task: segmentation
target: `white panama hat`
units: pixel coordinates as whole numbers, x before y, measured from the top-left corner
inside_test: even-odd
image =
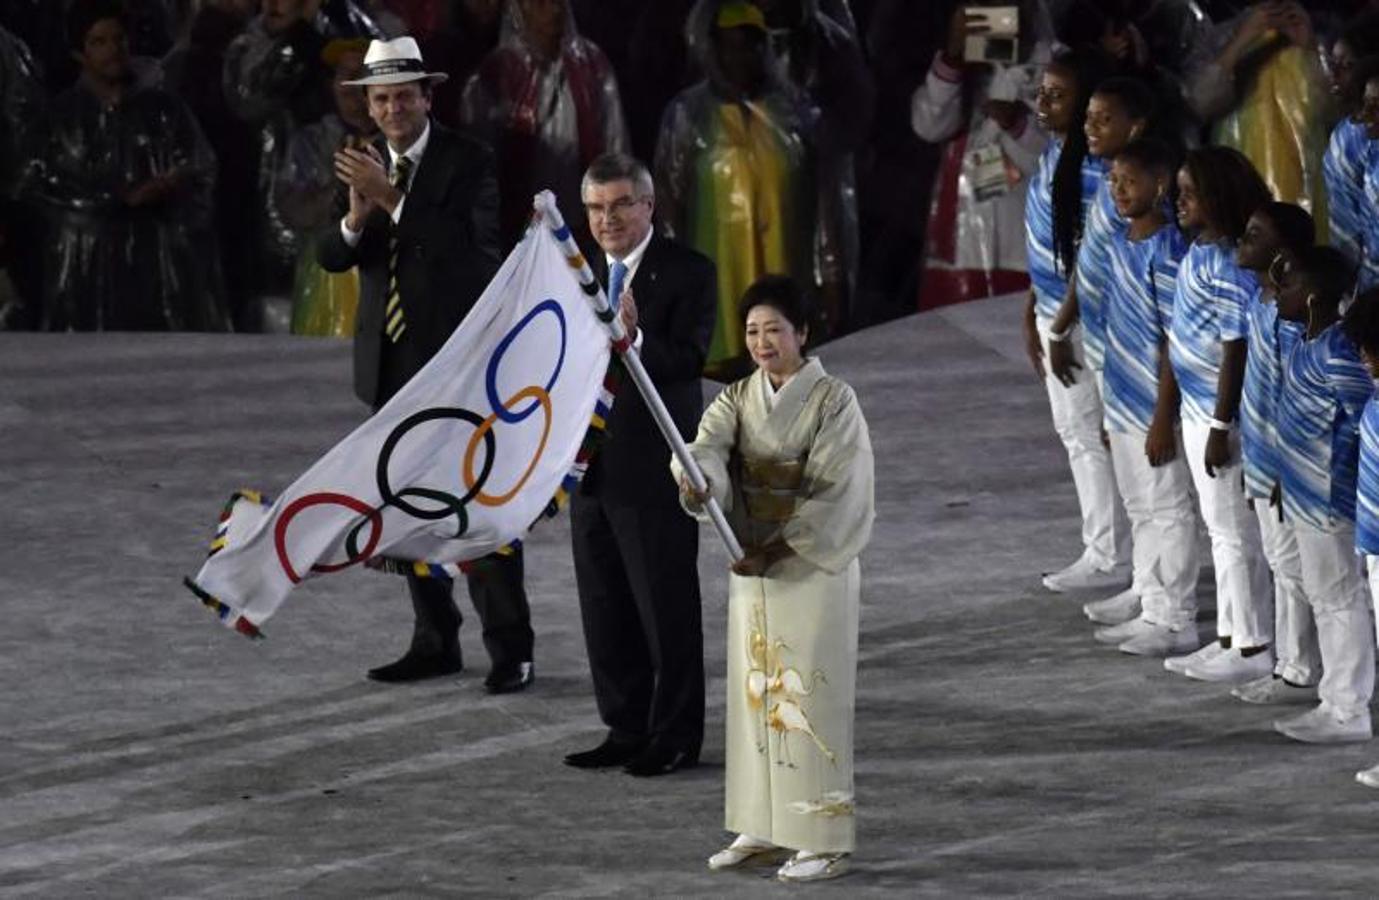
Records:
[[[422,80],[438,83],[448,80],[446,73],[432,73],[425,71],[419,47],[414,38],[405,36],[390,40],[371,40],[364,59],[365,77],[341,83],[352,86],[390,85]]]

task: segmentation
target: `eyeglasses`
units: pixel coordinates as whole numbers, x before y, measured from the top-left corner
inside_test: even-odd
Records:
[[[647,198],[622,197],[609,204],[586,203],[585,208],[589,218],[603,218],[611,216],[623,217],[639,204],[645,202]]]

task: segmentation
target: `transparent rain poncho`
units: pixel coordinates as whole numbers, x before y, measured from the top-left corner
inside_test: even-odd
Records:
[[[742,366],[745,349],[736,304],[748,286],[764,274],[787,274],[818,290],[822,267],[819,260],[829,229],[823,228],[818,214],[821,180],[817,149],[818,113],[805,95],[786,80],[778,65],[771,66],[763,88],[751,97],[737,95],[718,62],[712,34],[721,0],[701,0],[692,12],[687,26],[690,45],[708,78],[678,94],[664,113],[655,159],[659,218],[666,232],[712,258],[717,265],[719,310],[705,371],[723,378]]]
[[[498,156],[501,233],[505,248],[516,244],[530,218],[532,195],[545,188],[555,192],[580,245],[589,253],[594,249],[584,216],[579,213],[580,181],[589,163],[604,152],[627,150],[628,140],[616,78],[604,52],[578,32],[569,4],[564,5],[564,24],[557,57],[545,61],[528,39],[520,1],[509,0],[505,8],[498,46],[487,56],[464,88],[459,120],[493,147]]]
[[[1236,72],[1226,72],[1216,59],[1249,11],[1215,28],[1198,46],[1190,63],[1190,101],[1202,119],[1211,122],[1210,142],[1236,148],[1252,162],[1279,201],[1299,204],[1312,213],[1317,225],[1319,242],[1328,241],[1326,194],[1321,163],[1336,115],[1327,87],[1318,46],[1299,47],[1286,44],[1270,31],[1243,55],[1248,62]]]
[[[26,184],[31,198],[45,211],[49,224],[45,262],[43,326],[51,330],[224,330],[228,324],[222,304],[210,218],[216,159],[187,108],[172,95],[157,89],[131,88],[118,105],[107,105],[80,83],[55,99],[49,108]],[[159,201],[138,207],[128,204],[130,192],[153,177],[180,173],[179,187]]]

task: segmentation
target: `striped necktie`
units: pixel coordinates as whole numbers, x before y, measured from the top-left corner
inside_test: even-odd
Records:
[[[388,299],[385,311],[385,332],[390,341],[396,343],[407,328],[402,307],[398,277],[398,267],[399,243],[395,224],[390,232],[389,251],[389,278]],[[390,180],[391,185],[405,195],[409,185],[409,178],[413,163],[407,156],[400,156],[395,163]]]

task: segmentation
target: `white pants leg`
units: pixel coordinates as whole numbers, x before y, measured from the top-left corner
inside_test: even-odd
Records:
[[[1321,661],[1313,615],[1306,598],[1297,543],[1292,524],[1281,520],[1279,507],[1269,505],[1267,500],[1255,498],[1254,505],[1264,554],[1274,579],[1276,674],[1295,685],[1314,685],[1321,675]]]
[[[1157,624],[1179,625],[1195,620],[1197,608],[1196,586],[1199,570],[1195,513],[1190,489],[1191,481],[1180,439],[1177,458],[1160,467],[1151,466],[1145,452],[1145,435],[1112,431],[1110,437],[1116,480],[1131,525],[1134,585],[1141,599],[1144,617]]]
[[[1128,562],[1130,557],[1130,530],[1116,490],[1110,454],[1101,441],[1103,411],[1097,381],[1090,369],[1085,367],[1077,372],[1076,383],[1067,387],[1046,370],[1045,385],[1049,399],[1054,427],[1067,452],[1082,519],[1082,538],[1085,552],[1099,568],[1107,569]],[[1077,360],[1085,366],[1080,327],[1075,327],[1070,337]],[[1047,357],[1051,319],[1040,317],[1036,322]]]
[[[1206,474],[1204,453],[1209,430],[1208,425],[1184,422],[1182,429],[1187,461],[1198,496],[1201,514],[1209,533],[1216,578],[1218,635],[1232,638],[1233,646],[1241,648],[1272,644],[1274,621],[1273,598],[1255,516],[1248,507],[1243,487],[1238,434],[1230,433],[1234,463],[1215,469],[1215,478]]]
[[[1365,559],[1371,603],[1375,618],[1376,641],[1379,641],[1379,556],[1366,555]]]
[[[1355,552],[1355,538],[1353,526],[1334,533],[1323,532],[1305,523],[1295,521],[1293,528],[1299,552],[1305,595],[1314,615],[1322,664],[1322,673],[1318,691],[1320,701],[1346,719],[1367,708],[1373,693],[1375,677],[1375,643],[1365,582]]]

